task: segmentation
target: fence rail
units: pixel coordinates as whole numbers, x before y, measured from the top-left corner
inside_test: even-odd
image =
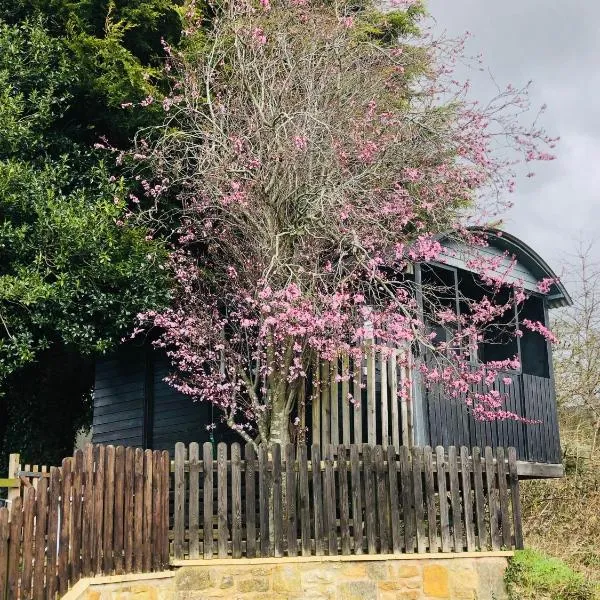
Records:
[[[319,445],[308,446],[260,447],[257,454],[251,444],[245,445],[243,460],[240,444],[218,444],[215,460],[211,443],[203,445],[178,443],[175,449],[174,472],[173,554],[175,559],[197,559],[311,555],[462,552],[463,551],[523,547],[516,453],[514,448],[485,448],[482,453],[479,448],[402,448],[362,445],[325,446],[323,457]]]
[[[12,600],[29,598],[55,600],[57,593],[60,597],[81,577],[90,575],[160,570],[169,563],[168,529],[170,464],[168,452],[109,446],[89,446],[62,461],[61,467],[50,467],[46,475],[29,474],[27,469],[19,477],[25,484],[11,502],[10,508],[0,508],[0,597]]]

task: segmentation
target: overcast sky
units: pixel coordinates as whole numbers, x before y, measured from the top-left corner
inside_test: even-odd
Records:
[[[484,61],[500,87],[510,83],[518,87],[533,79],[531,97],[535,106],[549,105],[542,121],[549,134],[561,136],[561,140],[556,150],[557,161],[535,164],[536,178],[519,180],[514,206],[506,221],[506,229],[526,241],[559,271],[566,256],[574,252],[579,238],[598,239],[595,249],[596,259],[600,256],[600,0],[571,0],[567,2],[554,0],[428,0],[429,11],[436,22],[436,28],[453,36],[469,31],[472,35],[466,50],[471,56],[482,52]],[[473,82],[473,95],[482,100],[493,98],[495,89],[488,73],[470,72],[469,77]]]

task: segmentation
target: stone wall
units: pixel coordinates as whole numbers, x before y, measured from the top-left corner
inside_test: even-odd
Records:
[[[328,560],[312,561],[247,562],[233,561],[205,566],[182,567],[175,571],[152,579],[123,580],[109,579],[104,582],[90,580],[86,587],[67,600],[217,600],[221,599],[244,600],[479,600],[506,600],[503,577],[507,562],[506,556],[490,556],[445,558],[333,561]]]

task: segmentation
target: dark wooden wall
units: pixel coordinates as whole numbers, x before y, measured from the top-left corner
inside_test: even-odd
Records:
[[[114,354],[97,362],[96,367],[92,443],[127,445],[154,449],[174,451],[175,443],[181,441],[185,443],[210,441],[210,432],[206,427],[215,421],[214,441],[231,443],[239,440],[238,436],[220,423],[218,411],[213,412],[210,403],[194,402],[191,398],[179,393],[164,381],[168,373],[168,364],[165,355],[147,346],[125,345]]]

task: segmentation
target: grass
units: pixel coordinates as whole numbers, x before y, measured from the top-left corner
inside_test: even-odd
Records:
[[[517,552],[511,561],[505,577],[510,600],[600,600],[600,589],[596,586],[583,575],[577,572],[561,560],[550,557],[536,550],[526,550]]]

